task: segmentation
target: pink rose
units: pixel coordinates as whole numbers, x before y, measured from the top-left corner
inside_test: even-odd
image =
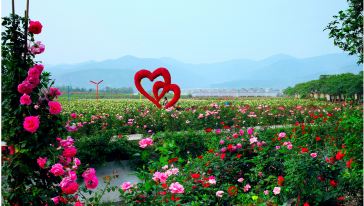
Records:
[[[71,170],[70,169],[68,176],[74,181],[78,180],[77,179],[77,175],[75,171]]]
[[[266,189],[264,192],[265,195],[268,195],[269,193],[268,189],[267,191]]]
[[[281,188],[279,187],[274,187],[273,191],[274,195],[276,195],[280,194]]]
[[[77,114],[76,113],[72,113],[70,114],[71,118],[76,119],[77,118]]]
[[[60,183],[61,190],[66,194],[73,194],[77,192],[78,190],[79,185],[73,180],[69,177],[65,177],[65,179],[64,177]]]
[[[58,164],[55,164],[51,167],[50,172],[55,176],[60,176],[64,174],[65,173],[63,169],[63,167],[60,163],[56,163]]]
[[[221,148],[220,152],[221,150],[221,153],[224,153],[228,150],[226,149],[228,148],[225,147]]]
[[[146,139],[141,139],[139,142],[139,146],[142,148],[146,148],[148,146],[153,145],[153,140],[150,138],[144,138]]]
[[[89,189],[95,189],[98,185],[98,180],[97,176],[93,176],[93,177],[88,179],[84,179],[86,188]]]
[[[130,182],[124,182],[121,186],[121,187],[124,192],[130,189],[131,187],[132,189],[132,186]]]
[[[236,146],[237,149],[241,149],[242,148],[242,144],[240,143],[239,142]]]
[[[32,92],[33,88],[32,84],[31,83],[27,81],[23,81],[22,83],[18,85],[17,89],[19,93],[24,94],[24,93],[26,94],[30,94]]]
[[[74,139],[72,137],[68,136],[66,140],[60,140],[60,144],[62,148],[63,147],[65,148],[68,147],[73,146],[74,142]]]
[[[54,87],[50,87],[49,90],[49,95],[56,98],[61,95],[62,95],[62,94],[59,89]]]
[[[244,178],[239,178],[237,181],[241,183],[244,181]]]
[[[78,201],[73,205],[76,206],[84,206],[84,204],[82,202]]]
[[[81,165],[81,161],[77,158],[74,158],[74,164],[77,166]]]
[[[40,34],[42,30],[42,24],[38,21],[30,21],[28,29],[29,32],[35,34]]]
[[[168,177],[168,174],[159,172],[158,171],[153,174],[153,178],[152,179],[157,182],[160,181],[161,183],[165,183]]]
[[[38,42],[34,42],[36,43],[29,48],[31,49],[29,49],[32,54],[40,54],[44,52],[45,50],[45,45],[43,44],[39,41],[36,41]]]
[[[27,80],[30,84],[32,88],[33,89],[37,87],[40,82],[39,76],[29,76],[26,78],[26,82]]]
[[[60,103],[55,101],[49,101],[48,104],[49,108],[49,112],[54,115],[56,115],[60,113],[61,113],[62,109],[62,107]]]
[[[216,129],[215,132],[217,134],[221,134],[221,129]]]
[[[40,168],[44,169],[44,168],[46,164],[47,160],[46,156],[45,158],[39,157],[37,160],[37,162]]]
[[[249,191],[251,187],[250,184],[246,184],[243,189],[245,193],[246,192]]]
[[[254,128],[248,128],[247,133],[250,135],[252,135],[254,131]]]
[[[39,68],[33,67],[29,69],[28,72],[28,77],[34,77],[39,78],[40,74],[39,70],[37,69]]]
[[[208,182],[211,184],[216,184],[216,180],[214,176],[210,176],[208,179]]]
[[[244,130],[240,129],[239,132],[240,136],[243,136],[244,134]]]
[[[57,196],[50,199],[55,203],[53,204],[58,205],[60,200],[60,198],[61,197]]]
[[[33,102],[32,101],[29,95],[25,94],[23,94],[20,99],[20,104],[25,105],[29,105]]]
[[[83,178],[86,179],[92,179],[95,175],[96,177],[96,172],[94,168],[88,168],[82,175]]]
[[[283,138],[287,135],[286,134],[285,132],[281,132],[281,134],[280,132],[278,136],[281,138]]]
[[[217,191],[216,194],[216,196],[221,198],[223,195],[224,191]]]
[[[39,74],[41,74],[44,68],[45,67],[41,64],[35,64],[34,67],[35,68],[38,70]]]
[[[35,133],[39,127],[40,121],[39,122],[39,117],[37,116],[27,116],[29,117],[25,117],[23,124],[23,128],[27,131],[33,133]]]
[[[172,194],[180,194],[184,193],[184,187],[180,184],[177,182],[173,183],[172,183],[169,188],[169,190],[170,190]]]
[[[252,144],[258,141],[256,137],[252,137],[251,139],[250,137],[250,144]]]
[[[72,146],[73,147],[69,147],[65,148],[62,154],[64,157],[74,157],[76,155],[77,151],[77,150],[76,148]]]
[[[316,158],[317,157],[317,153],[312,153],[309,155],[313,158]]]

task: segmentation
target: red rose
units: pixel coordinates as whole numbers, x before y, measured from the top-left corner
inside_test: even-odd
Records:
[[[329,182],[332,187],[336,187],[337,186],[337,182],[334,180],[330,180],[330,182]]]
[[[347,168],[351,168],[351,165],[353,161],[352,157],[351,159],[346,162],[346,166]]]
[[[285,180],[283,176],[278,176],[278,184],[279,186],[283,186],[283,184],[284,180]]]
[[[28,30],[30,33],[37,34],[41,33],[42,29],[42,24],[38,21],[30,21]]]
[[[305,206],[310,206],[308,202],[306,202],[302,205]]]
[[[345,197],[343,196],[341,196],[336,199],[339,201],[344,201],[345,199]]]
[[[308,148],[302,148],[301,151],[303,153],[307,153],[308,152]]]
[[[338,151],[335,157],[337,161],[338,160],[344,159],[342,158],[346,155],[340,152],[342,151]]]
[[[237,195],[238,191],[238,188],[235,186],[230,186],[228,189],[228,193],[230,196],[234,196]]]
[[[171,158],[168,162],[170,164],[174,163],[172,162],[177,162],[178,160],[178,158],[176,156],[175,158]]]
[[[212,128],[206,128],[205,131],[207,133],[211,132],[212,130]]]
[[[318,135],[316,138],[316,141],[320,141],[321,139]]]
[[[191,173],[191,177],[195,179],[200,178],[200,174],[196,173],[193,173],[192,175]]]

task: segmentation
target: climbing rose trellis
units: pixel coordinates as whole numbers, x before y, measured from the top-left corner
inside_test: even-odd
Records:
[[[4,180],[2,191],[5,205],[55,205],[59,204],[66,205],[83,205],[80,196],[81,187],[77,181],[77,172],[82,162],[76,157],[77,149],[74,144],[75,140],[69,136],[64,139],[60,136],[67,136],[61,114],[63,106],[56,100],[61,94],[58,88],[52,87],[53,83],[50,79],[50,74],[44,71],[44,65],[34,61],[35,55],[42,54],[45,50],[45,45],[40,41],[35,41],[34,36],[42,32],[43,26],[39,21],[33,21],[16,15],[3,18],[2,26],[5,28],[2,34],[2,73],[3,79],[2,84],[3,92],[2,108],[3,114],[2,121],[4,129],[2,138],[7,142],[7,146],[2,146],[3,162],[3,172]],[[98,180],[95,169],[89,168],[82,173],[85,189],[92,190],[98,186]]]

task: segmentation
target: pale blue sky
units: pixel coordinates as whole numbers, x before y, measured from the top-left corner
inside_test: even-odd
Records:
[[[78,0],[30,0],[30,18],[41,21],[44,27],[43,33],[36,38],[46,43],[46,52],[36,58],[47,64],[74,63],[92,60],[100,60],[116,58],[126,55],[133,55],[139,57],[169,57],[191,63],[214,62],[240,58],[261,59],[276,54],[282,53],[301,58],[331,53],[342,52],[336,48],[323,30],[327,24],[338,11],[347,8],[347,0],[215,0],[106,0],[102,1]],[[2,0],[2,16],[7,15],[11,9],[10,0]],[[23,13],[25,1],[16,0],[16,13]]]

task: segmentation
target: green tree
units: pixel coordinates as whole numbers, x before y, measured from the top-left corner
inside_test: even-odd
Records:
[[[349,8],[343,11],[343,10],[339,11],[338,15],[333,16],[334,20],[329,23],[325,30],[329,30],[329,38],[332,38],[334,40],[334,44],[351,55],[358,55],[358,59],[357,63],[362,65],[363,61],[363,0],[348,0]]]

